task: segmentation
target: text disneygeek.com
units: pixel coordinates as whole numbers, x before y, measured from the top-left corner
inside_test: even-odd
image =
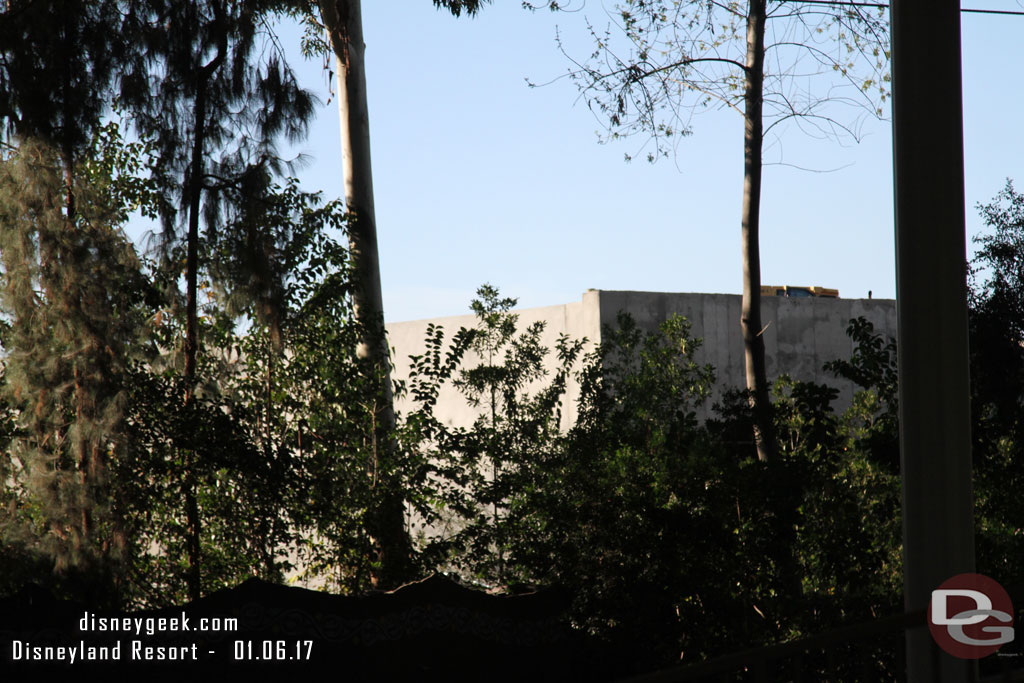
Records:
[[[183,610],[180,617],[100,617],[87,611],[79,622],[79,632],[121,632],[139,635],[145,634],[151,636],[157,633],[197,631],[203,632],[238,631],[238,620],[233,618],[204,617],[195,621],[196,628],[192,628],[192,622]]]

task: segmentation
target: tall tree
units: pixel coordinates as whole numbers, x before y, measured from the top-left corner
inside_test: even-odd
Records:
[[[5,161],[0,178],[0,218],[5,226],[0,238],[4,276],[0,304],[12,323],[7,340],[8,398],[17,409],[18,434],[10,452],[19,464],[12,472],[16,488],[21,489],[23,509],[37,512],[18,521],[35,527],[35,538],[22,544],[54,559],[57,574],[71,579],[71,589],[83,600],[114,603],[121,597],[126,545],[122,506],[115,494],[117,462],[125,455],[125,368],[130,359],[139,352],[138,337],[148,287],[132,244],[122,230],[128,211],[118,199],[115,183],[103,182],[105,160],[84,154],[77,155],[76,171],[71,180],[76,204],[73,221],[68,221],[66,201],[67,173],[59,152],[35,141],[21,141],[16,152]]]
[[[247,205],[243,214],[226,226],[225,239],[225,252],[246,255],[241,259],[214,259],[202,275],[211,284],[200,325],[203,352],[198,358],[197,375],[205,387],[185,405],[183,377],[166,363],[134,368],[130,420],[136,454],[125,471],[123,497],[129,502],[143,551],[133,555],[133,579],[148,604],[187,600],[190,563],[180,485],[180,453],[191,450],[202,519],[202,587],[207,591],[234,584],[250,575],[279,582],[297,556],[305,578],[336,579],[346,588],[366,588],[365,536],[350,532],[367,507],[364,449],[359,438],[367,426],[355,406],[365,403],[365,386],[356,370],[345,250],[331,241],[326,230],[344,230],[340,200],[320,207],[317,196],[301,192],[293,179],[283,188],[272,187],[268,196]],[[180,342],[183,319],[166,315],[156,328],[156,343],[166,348]],[[236,329],[240,313],[248,320],[244,334]],[[343,565],[352,556],[363,560],[359,566]],[[278,309],[279,316],[265,315],[268,304]],[[267,280],[282,285],[264,291]],[[246,280],[248,292],[236,284]]]
[[[379,581],[392,586],[408,576],[411,547],[406,529],[403,497],[391,477],[396,456],[393,436],[395,420],[388,348],[385,332],[372,178],[361,0],[317,0],[315,8],[306,5],[304,14],[315,22],[317,15],[327,35],[327,45],[335,56],[341,137],[344,198],[348,214],[349,245],[356,288],[353,294],[355,316],[363,331],[356,351],[369,370],[379,378],[378,398],[372,408],[375,427],[372,443],[375,465],[382,491],[380,510],[371,532],[376,539],[380,565]],[[472,16],[485,0],[434,0],[435,6],[447,9],[458,17],[464,10]]]
[[[349,245],[356,287],[353,293],[354,313],[363,331],[357,347],[357,355],[363,360],[368,371],[379,379],[377,397],[371,408],[374,427],[372,439],[374,481],[382,490],[379,507],[371,523],[379,564],[378,582],[383,586],[393,586],[408,578],[411,547],[405,525],[404,500],[392,477],[396,452],[393,436],[395,420],[388,348],[385,334],[370,154],[369,120],[365,73],[365,47],[362,28],[361,5],[359,0],[318,0],[319,12],[336,60],[344,197],[348,217]]]
[[[1000,519],[999,524],[979,523],[976,537],[978,564],[1000,577],[1018,574],[1022,554],[1012,548],[1021,539],[1011,531],[1022,527],[1021,510],[1013,495],[1024,472],[1022,454],[1024,450],[1024,397],[1024,197],[1009,181],[991,202],[977,207],[987,228],[985,233],[975,238],[978,248],[971,268],[970,313],[972,444],[976,514],[979,518]],[[1012,530],[1000,538],[999,531]]]
[[[656,149],[648,157],[651,161],[674,150],[677,137],[688,133],[692,113],[716,104],[740,113],[744,121],[744,175],[741,210],[743,296],[741,318],[745,354],[746,382],[755,416],[754,436],[759,459],[771,460],[776,450],[766,369],[760,299],[760,207],[764,140],[777,126],[790,121],[823,137],[856,136],[856,123],[840,120],[834,106],[854,105],[881,114],[878,102],[886,97],[888,34],[884,8],[777,0],[720,1],[715,0],[623,0],[615,8],[618,25],[601,33],[589,28],[597,47],[587,63],[574,62],[570,75],[584,94],[591,108],[606,118],[610,137],[649,134]],[[819,95],[810,85],[818,76],[824,87]],[[546,5],[559,10],[558,1]]]
[[[164,190],[162,211],[170,286],[177,287],[177,264],[184,260],[185,298],[185,329],[182,360],[186,403],[192,401],[197,387],[197,357],[200,349],[198,286],[204,247],[208,256],[216,251],[224,215],[238,213],[246,203],[266,193],[269,182],[281,165],[275,146],[281,135],[294,139],[304,134],[313,110],[311,96],[300,87],[269,35],[267,16],[275,3],[225,0],[194,0],[187,2],[153,2],[131,7],[145,50],[145,57],[125,66],[121,97],[140,135],[153,140],[159,153],[156,174]],[[201,517],[196,494],[194,453],[187,453],[183,490],[188,521],[190,594],[194,600],[201,594]],[[184,240],[178,236],[184,226]]]
[[[124,541],[108,486],[107,466],[116,446],[121,412],[119,378],[120,354],[128,340],[126,330],[132,279],[138,276],[138,263],[118,227],[126,217],[111,184],[101,183],[95,165],[104,151],[96,147],[114,76],[114,63],[130,46],[123,38],[116,2],[71,2],[58,4],[27,2],[7,2],[0,14],[0,112],[5,128],[3,173],[0,177],[0,210],[2,214],[3,311],[10,317],[8,386],[26,436],[16,448],[27,493],[39,507],[45,551],[56,559],[58,572],[103,579],[89,582],[96,600],[114,597],[111,585],[121,559]]]

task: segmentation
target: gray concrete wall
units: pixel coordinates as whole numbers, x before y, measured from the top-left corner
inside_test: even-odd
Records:
[[[829,384],[839,390],[838,408],[843,409],[850,404],[855,387],[851,383],[839,380],[822,369],[825,362],[840,359],[850,359],[854,345],[845,332],[851,319],[862,316],[874,324],[875,332],[895,338],[897,326],[895,300],[764,297],[762,303],[767,373],[770,382],[785,373],[798,380]],[[601,291],[594,293],[598,298],[602,325],[614,325],[619,311],[626,311],[643,329],[655,330],[660,322],[675,314],[686,317],[691,323],[691,336],[703,339],[703,345],[696,357],[699,362],[714,365],[717,383],[713,400],[719,397],[723,388],[740,388],[745,386],[743,347],[740,325],[741,296],[725,294],[628,292],[624,291]]]
[[[618,311],[628,312],[642,329],[653,330],[673,313],[684,316],[692,323],[692,336],[704,339],[696,360],[714,365],[718,384],[712,400],[719,398],[723,388],[745,387],[742,338],[740,332],[740,296],[723,294],[665,293],[588,290],[579,302],[517,311],[521,329],[537,321],[546,321],[542,342],[552,350],[548,367],[554,367],[554,345],[561,333],[577,339],[586,338],[593,344],[600,340],[602,325],[615,326]],[[855,390],[852,384],[839,381],[821,368],[826,361],[850,358],[853,346],[845,331],[851,318],[863,316],[874,324],[877,333],[896,337],[896,309],[894,300],[765,297],[762,304],[768,377],[772,380],[785,373],[799,380],[826,383],[839,389],[838,409],[847,407]],[[423,354],[426,330],[430,323],[444,327],[446,346],[459,327],[473,327],[477,322],[472,314],[454,317],[387,324],[396,369],[395,378],[407,379],[411,365],[409,354]],[[439,396],[438,415],[454,426],[470,426],[478,414],[450,385]],[[580,393],[576,384],[570,384],[564,409],[563,428],[575,418],[574,403]],[[403,413],[410,408],[409,400],[398,402],[397,409]],[[475,366],[480,360],[469,354],[465,367]]]

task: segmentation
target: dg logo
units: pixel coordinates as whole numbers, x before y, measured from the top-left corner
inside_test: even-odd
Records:
[[[963,573],[950,578],[932,593],[928,611],[928,625],[933,638],[940,647],[953,656],[965,659],[976,659],[993,654],[1003,645],[1013,640],[1014,636],[1012,603],[1008,594],[999,583],[984,575],[972,573]]]

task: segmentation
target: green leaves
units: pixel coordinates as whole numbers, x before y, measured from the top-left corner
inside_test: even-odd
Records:
[[[153,149],[151,144],[139,142],[125,142],[118,123],[108,122],[100,128],[93,140],[88,156],[82,161],[80,172],[86,187],[101,198],[103,205],[118,211],[113,220],[118,224],[125,224],[134,211],[147,218],[154,219],[158,218],[160,197],[158,188],[152,176],[145,171],[153,164]]]
[[[548,374],[549,350],[540,343],[543,325],[536,323],[519,332],[516,314],[510,312],[516,299],[502,298],[496,288],[484,284],[470,307],[477,315],[478,327],[458,331],[445,354],[443,330],[429,326],[425,354],[414,357],[410,381],[411,395],[418,405],[406,422],[411,436],[428,455],[427,475],[423,480],[426,495],[419,512],[429,524],[453,522],[445,516],[457,515],[455,532],[451,534],[424,538],[423,554],[428,558],[444,558],[485,581],[505,584],[520,575],[506,554],[509,542],[508,518],[517,493],[525,484],[528,470],[553,441],[560,418],[560,399],[565,390],[565,376],[580,352],[581,346],[560,338],[556,352],[557,365],[551,383],[538,389],[535,384]],[[451,429],[434,414],[441,386],[448,382],[461,393],[468,405],[479,410],[479,416],[470,429]],[[471,353],[479,363],[468,366]]]
[[[435,7],[442,8],[447,10],[458,18],[464,10],[470,16],[475,15],[481,8],[485,4],[490,0],[434,0]]]
[[[121,30],[121,13],[117,2],[109,0],[89,1],[74,0],[57,5],[31,2],[7,2],[0,14],[0,47],[4,55],[0,62],[0,113],[7,133],[21,140],[34,139],[60,151],[69,165],[94,137],[109,103],[107,98],[116,74],[116,59],[132,49],[132,39]]]
[[[381,494],[371,445],[374,421],[372,394],[380,383],[354,355],[360,331],[353,319],[348,251],[333,239],[346,228],[341,205],[301,191],[294,180],[274,185],[202,244],[200,343],[194,384],[185,380],[180,355],[185,310],[176,293],[184,252],[173,247],[159,263],[140,260],[120,227],[134,209],[149,211],[160,198],[150,174],[149,146],[125,142],[114,124],[105,126],[76,168],[74,226],[64,211],[64,178],[58,153],[25,140],[0,168],[0,212],[10,230],[1,231],[4,391],[0,396],[1,472],[5,476],[0,542],[5,556],[22,559],[0,578],[5,587],[42,562],[41,580],[56,566],[50,586],[93,585],[96,593],[78,599],[120,600],[123,606],[156,606],[188,600],[194,553],[190,545],[198,518],[203,593],[254,576],[279,581],[300,562],[304,578],[349,590],[367,588],[372,563],[368,516]],[[420,459],[410,458],[408,468],[423,466]]]
[[[1013,576],[1024,569],[1021,562],[1024,520],[1014,494],[1024,482],[1024,458],[1024,409],[1024,295],[1024,198],[1008,179],[1006,184],[990,203],[977,206],[986,226],[985,232],[975,238],[978,248],[975,258],[969,265],[969,312],[973,422],[972,427],[979,568],[986,566],[993,576]]]

